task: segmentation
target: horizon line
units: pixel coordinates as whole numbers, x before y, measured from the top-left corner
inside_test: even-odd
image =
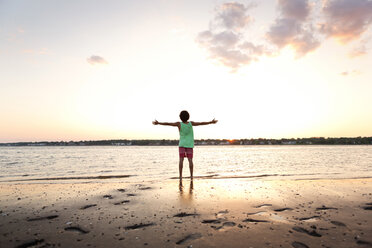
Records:
[[[211,140],[230,141],[253,140],[291,140],[312,139],[357,139],[372,138],[372,136],[359,136],[349,137],[345,136],[333,137],[329,136],[327,137],[323,136],[319,136],[317,137],[301,137],[293,138],[295,137],[287,138],[211,138],[195,139],[195,141]],[[140,139],[133,139],[123,138],[121,139],[108,139],[86,140],[62,140],[56,141],[58,140],[48,141],[47,140],[41,141],[18,141],[4,142],[0,142],[0,146],[2,144],[8,144],[29,143],[59,143],[66,142],[64,143],[75,142],[88,142],[111,141],[176,141],[180,139],[150,139],[146,138]]]

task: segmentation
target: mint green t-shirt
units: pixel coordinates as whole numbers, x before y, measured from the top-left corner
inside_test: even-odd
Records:
[[[186,124],[182,122],[180,124],[180,134],[179,147],[192,148],[194,147],[194,139],[193,128],[191,122],[190,122]]]

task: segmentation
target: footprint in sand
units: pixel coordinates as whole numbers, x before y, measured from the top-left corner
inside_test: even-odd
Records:
[[[193,216],[197,216],[200,214],[194,213],[190,213],[182,212],[173,216],[174,217],[184,217]]]
[[[71,227],[67,227],[63,229],[67,231],[72,231],[77,232],[82,234],[86,234],[90,232],[89,231],[81,228],[77,226],[69,226]]]
[[[44,242],[44,239],[34,239],[36,240],[28,241],[16,247],[18,248],[22,248],[35,247],[35,246],[40,244]]]
[[[124,200],[116,203],[113,204],[116,205],[121,205],[131,202],[128,200]]]
[[[298,226],[292,228],[293,230],[298,232],[307,234],[311,236],[317,237],[321,237],[322,235],[318,233],[314,230],[310,231],[304,228],[300,227],[296,227]]]
[[[271,204],[260,204],[262,205],[255,206],[255,208],[268,207],[273,205]]]
[[[366,206],[361,207],[365,210],[372,210],[372,203],[366,203]]]
[[[298,220],[302,221],[311,222],[315,221],[321,217],[319,216],[310,216],[312,217],[307,217],[299,218]]]
[[[223,225],[225,227],[233,227],[237,224],[235,222],[227,221],[228,222],[224,222]]]
[[[215,213],[215,216],[219,218],[220,217],[222,217],[226,214],[230,212],[226,209],[227,210],[222,210],[217,213]]]
[[[292,247],[297,248],[308,248],[310,247],[305,244],[300,242],[294,241],[296,242],[292,242]]]
[[[60,216],[56,215],[51,215],[49,216],[39,217],[27,219],[27,221],[36,221],[49,219],[48,220],[54,219]]]
[[[202,223],[205,224],[217,224],[221,223],[221,220],[219,219],[206,219],[208,220],[203,220]]]
[[[140,187],[139,190],[147,190],[152,189],[152,187]]]
[[[345,227],[347,226],[343,223],[338,221],[331,221],[331,223],[337,226],[341,226]]]
[[[294,210],[291,208],[285,207],[287,208],[281,208],[273,210],[276,212],[281,212],[285,211]]]
[[[177,245],[180,245],[188,241],[198,239],[202,237],[203,236],[199,233],[193,233],[195,234],[190,234],[188,235],[176,242]]]
[[[96,204],[90,204],[86,205],[80,208],[82,210],[84,210],[98,205]]]
[[[106,195],[104,195],[103,198],[106,199],[113,199],[113,196],[108,194]]]
[[[261,216],[266,217],[274,221],[285,222],[289,223],[290,221],[285,218],[285,217],[275,214],[274,215],[266,211],[258,211],[260,212],[251,213],[247,213],[247,216],[252,215]],[[246,221],[249,222],[255,222],[253,221]],[[249,219],[252,220],[254,219]]]
[[[216,230],[219,230],[223,228],[222,224],[221,226],[217,226],[213,225],[210,227]]]
[[[246,219],[242,221],[244,222],[257,223],[267,223],[270,221],[264,220],[260,220],[249,218]]]
[[[364,240],[357,240],[356,244],[357,243],[359,245],[363,245],[365,247],[372,247],[372,243]]]
[[[264,211],[257,211],[259,212],[245,213],[248,215],[268,215],[268,212]]]
[[[225,228],[226,226],[227,228],[236,226],[236,223],[234,222],[228,221],[226,223],[225,221],[222,225],[218,226],[215,226],[213,225],[210,227],[216,230],[220,230]],[[219,221],[218,223],[220,223]]]
[[[133,230],[143,228],[150,226],[152,226],[156,224],[154,223],[149,223],[143,224],[145,223],[141,223],[139,224],[135,224],[130,226],[126,226],[125,229],[128,230]]]

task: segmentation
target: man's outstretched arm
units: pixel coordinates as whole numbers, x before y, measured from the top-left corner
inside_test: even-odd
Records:
[[[156,120],[152,122],[154,126],[155,125],[163,125],[170,126],[174,126],[178,127],[179,126],[179,122],[159,122]]]
[[[191,123],[193,126],[197,126],[204,125],[214,124],[218,122],[218,120],[213,119],[212,121],[206,122],[195,122],[191,121]]]

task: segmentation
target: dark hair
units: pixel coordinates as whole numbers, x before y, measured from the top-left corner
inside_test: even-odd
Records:
[[[182,121],[183,122],[187,122],[190,116],[188,112],[189,111],[184,110],[182,111],[181,111],[179,116]]]

